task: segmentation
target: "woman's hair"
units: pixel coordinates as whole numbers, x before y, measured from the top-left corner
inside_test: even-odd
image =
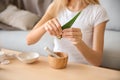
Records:
[[[68,4],[70,0],[53,0],[53,8],[55,12],[54,13],[56,14],[66,7]],[[95,4],[93,5],[98,4],[99,4],[99,0],[80,0],[83,2],[81,3],[90,4]]]
[[[100,4],[99,1],[100,0],[81,0],[87,4]]]

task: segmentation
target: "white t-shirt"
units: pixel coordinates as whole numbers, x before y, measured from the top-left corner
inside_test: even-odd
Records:
[[[93,30],[94,26],[95,26],[103,22],[108,20],[108,18],[107,14],[105,10],[102,6],[98,5],[88,5],[81,13],[76,20],[72,26],[73,27],[80,28],[82,33],[82,39],[86,44],[87,46],[92,48],[92,43],[93,39],[92,41],[93,35]],[[73,62],[79,63],[90,64],[85,58],[79,50],[78,52],[78,50],[72,43],[72,42],[65,38],[60,39],[56,38],[54,40],[54,51],[67,53],[69,57],[68,61]],[[60,22],[61,25],[64,25],[66,23],[78,13],[79,12],[73,12],[66,8],[67,9],[65,9],[58,14],[58,18],[57,16],[59,22]]]

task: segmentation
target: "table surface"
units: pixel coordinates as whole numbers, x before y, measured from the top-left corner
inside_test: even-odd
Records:
[[[10,64],[6,65],[0,65],[0,80],[120,80],[120,71],[119,71],[108,69],[92,66],[80,64],[70,63],[68,63],[67,67],[63,69],[54,69],[49,66],[47,59],[47,57],[40,57],[38,61],[32,64],[27,64],[23,63],[18,60],[12,60]]]

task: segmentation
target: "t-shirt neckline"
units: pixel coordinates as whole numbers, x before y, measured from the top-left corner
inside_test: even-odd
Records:
[[[71,13],[75,14],[81,11],[73,11],[69,9],[66,7],[66,10]],[[81,9],[82,12],[87,9],[90,5],[91,4],[87,5],[82,11]]]

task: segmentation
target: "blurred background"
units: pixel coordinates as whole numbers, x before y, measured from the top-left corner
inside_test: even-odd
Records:
[[[0,0],[0,48],[4,48],[18,51],[31,52],[39,52],[41,56],[45,56],[48,54],[44,51],[44,47],[47,46],[52,49],[53,45],[53,37],[49,36],[49,35],[50,34],[46,33],[39,42],[33,45],[29,46],[26,43],[26,36],[29,32],[34,26],[41,18],[45,12],[48,6],[52,1],[53,0]],[[107,12],[110,19],[106,27],[105,33],[104,44],[104,51],[102,65],[100,66],[104,67],[120,70],[120,21],[120,0],[100,0],[101,5],[105,8]]]

